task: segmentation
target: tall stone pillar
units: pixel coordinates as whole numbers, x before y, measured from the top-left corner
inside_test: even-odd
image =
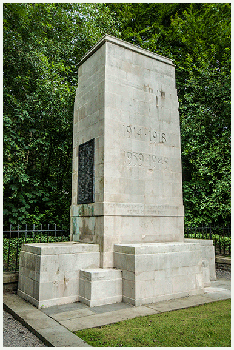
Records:
[[[107,35],[79,62],[78,85],[74,109],[72,197],[71,214],[71,239],[84,243],[99,243],[101,255],[101,267],[113,267],[113,256],[114,244],[127,243],[174,242],[183,242],[184,232],[183,228],[184,216],[182,193],[181,147],[177,91],[175,84],[175,68],[171,60]]]

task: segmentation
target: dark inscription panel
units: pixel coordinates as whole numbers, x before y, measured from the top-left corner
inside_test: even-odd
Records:
[[[78,204],[93,203],[94,201],[94,164],[95,142],[95,138],[89,141],[80,145],[79,144],[78,159]]]

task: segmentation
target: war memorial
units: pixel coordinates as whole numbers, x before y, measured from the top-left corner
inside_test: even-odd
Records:
[[[171,60],[140,48],[110,36],[106,35],[87,53],[79,63],[78,74],[78,85],[74,107],[73,145],[72,200],[70,211],[71,228],[70,242],[61,243],[27,244],[23,245],[20,257],[18,294],[39,308],[75,302],[79,301],[90,306],[110,304],[122,301],[136,306],[191,295],[204,293],[204,287],[209,286],[211,280],[215,280],[215,255],[212,241],[184,239],[184,212],[182,192],[182,175],[180,130],[177,91],[175,81],[175,67]]]

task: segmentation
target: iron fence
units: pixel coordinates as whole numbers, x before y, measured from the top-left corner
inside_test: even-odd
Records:
[[[226,256],[230,256],[231,254],[231,227],[229,226],[219,226],[205,225],[207,226],[193,227],[185,227],[185,231],[184,236],[185,238],[204,239],[208,239],[213,240],[213,243],[215,247],[215,250],[216,254],[224,255]]]
[[[58,229],[56,224],[41,225],[37,226],[33,225],[30,230],[27,225],[15,228],[11,224],[8,231],[3,229],[3,271],[18,271],[18,265],[19,253],[21,249],[21,245],[24,243],[38,243],[61,242],[70,240],[70,234],[68,229]],[[204,239],[212,239],[215,247],[216,254],[226,255],[231,256],[231,227],[229,226],[224,227],[207,225],[208,226],[194,227],[185,227],[185,238]]]
[[[35,224],[30,227],[29,228],[27,224],[23,226],[18,225],[15,228],[13,225],[9,225],[9,228],[5,230],[6,226],[3,226],[3,271],[10,271],[14,272],[18,271],[19,253],[21,249],[21,245],[27,243],[40,243],[61,242],[70,240],[70,235],[69,230],[61,228],[57,228],[57,224],[51,224],[43,225],[41,224],[36,226]]]

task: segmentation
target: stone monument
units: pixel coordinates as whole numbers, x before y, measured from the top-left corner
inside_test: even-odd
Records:
[[[113,248],[116,243],[183,242],[184,211],[183,207],[180,132],[177,91],[175,85],[175,68],[171,60],[155,54],[109,36],[105,36],[79,63],[78,77],[79,81],[74,110],[72,202],[71,211],[71,232],[73,241],[99,244],[101,249],[101,267],[113,267]]]
[[[100,305],[122,301],[138,305],[204,292],[204,288],[215,278],[215,259],[212,241],[204,240],[184,240],[184,212],[182,194],[181,146],[177,91],[175,84],[175,67],[170,59],[152,53],[113,37],[106,35],[79,62],[78,83],[74,108],[72,191],[71,220],[71,242],[50,245],[46,244],[28,245],[23,246],[20,259],[19,294],[39,307],[79,301],[91,306]]]

